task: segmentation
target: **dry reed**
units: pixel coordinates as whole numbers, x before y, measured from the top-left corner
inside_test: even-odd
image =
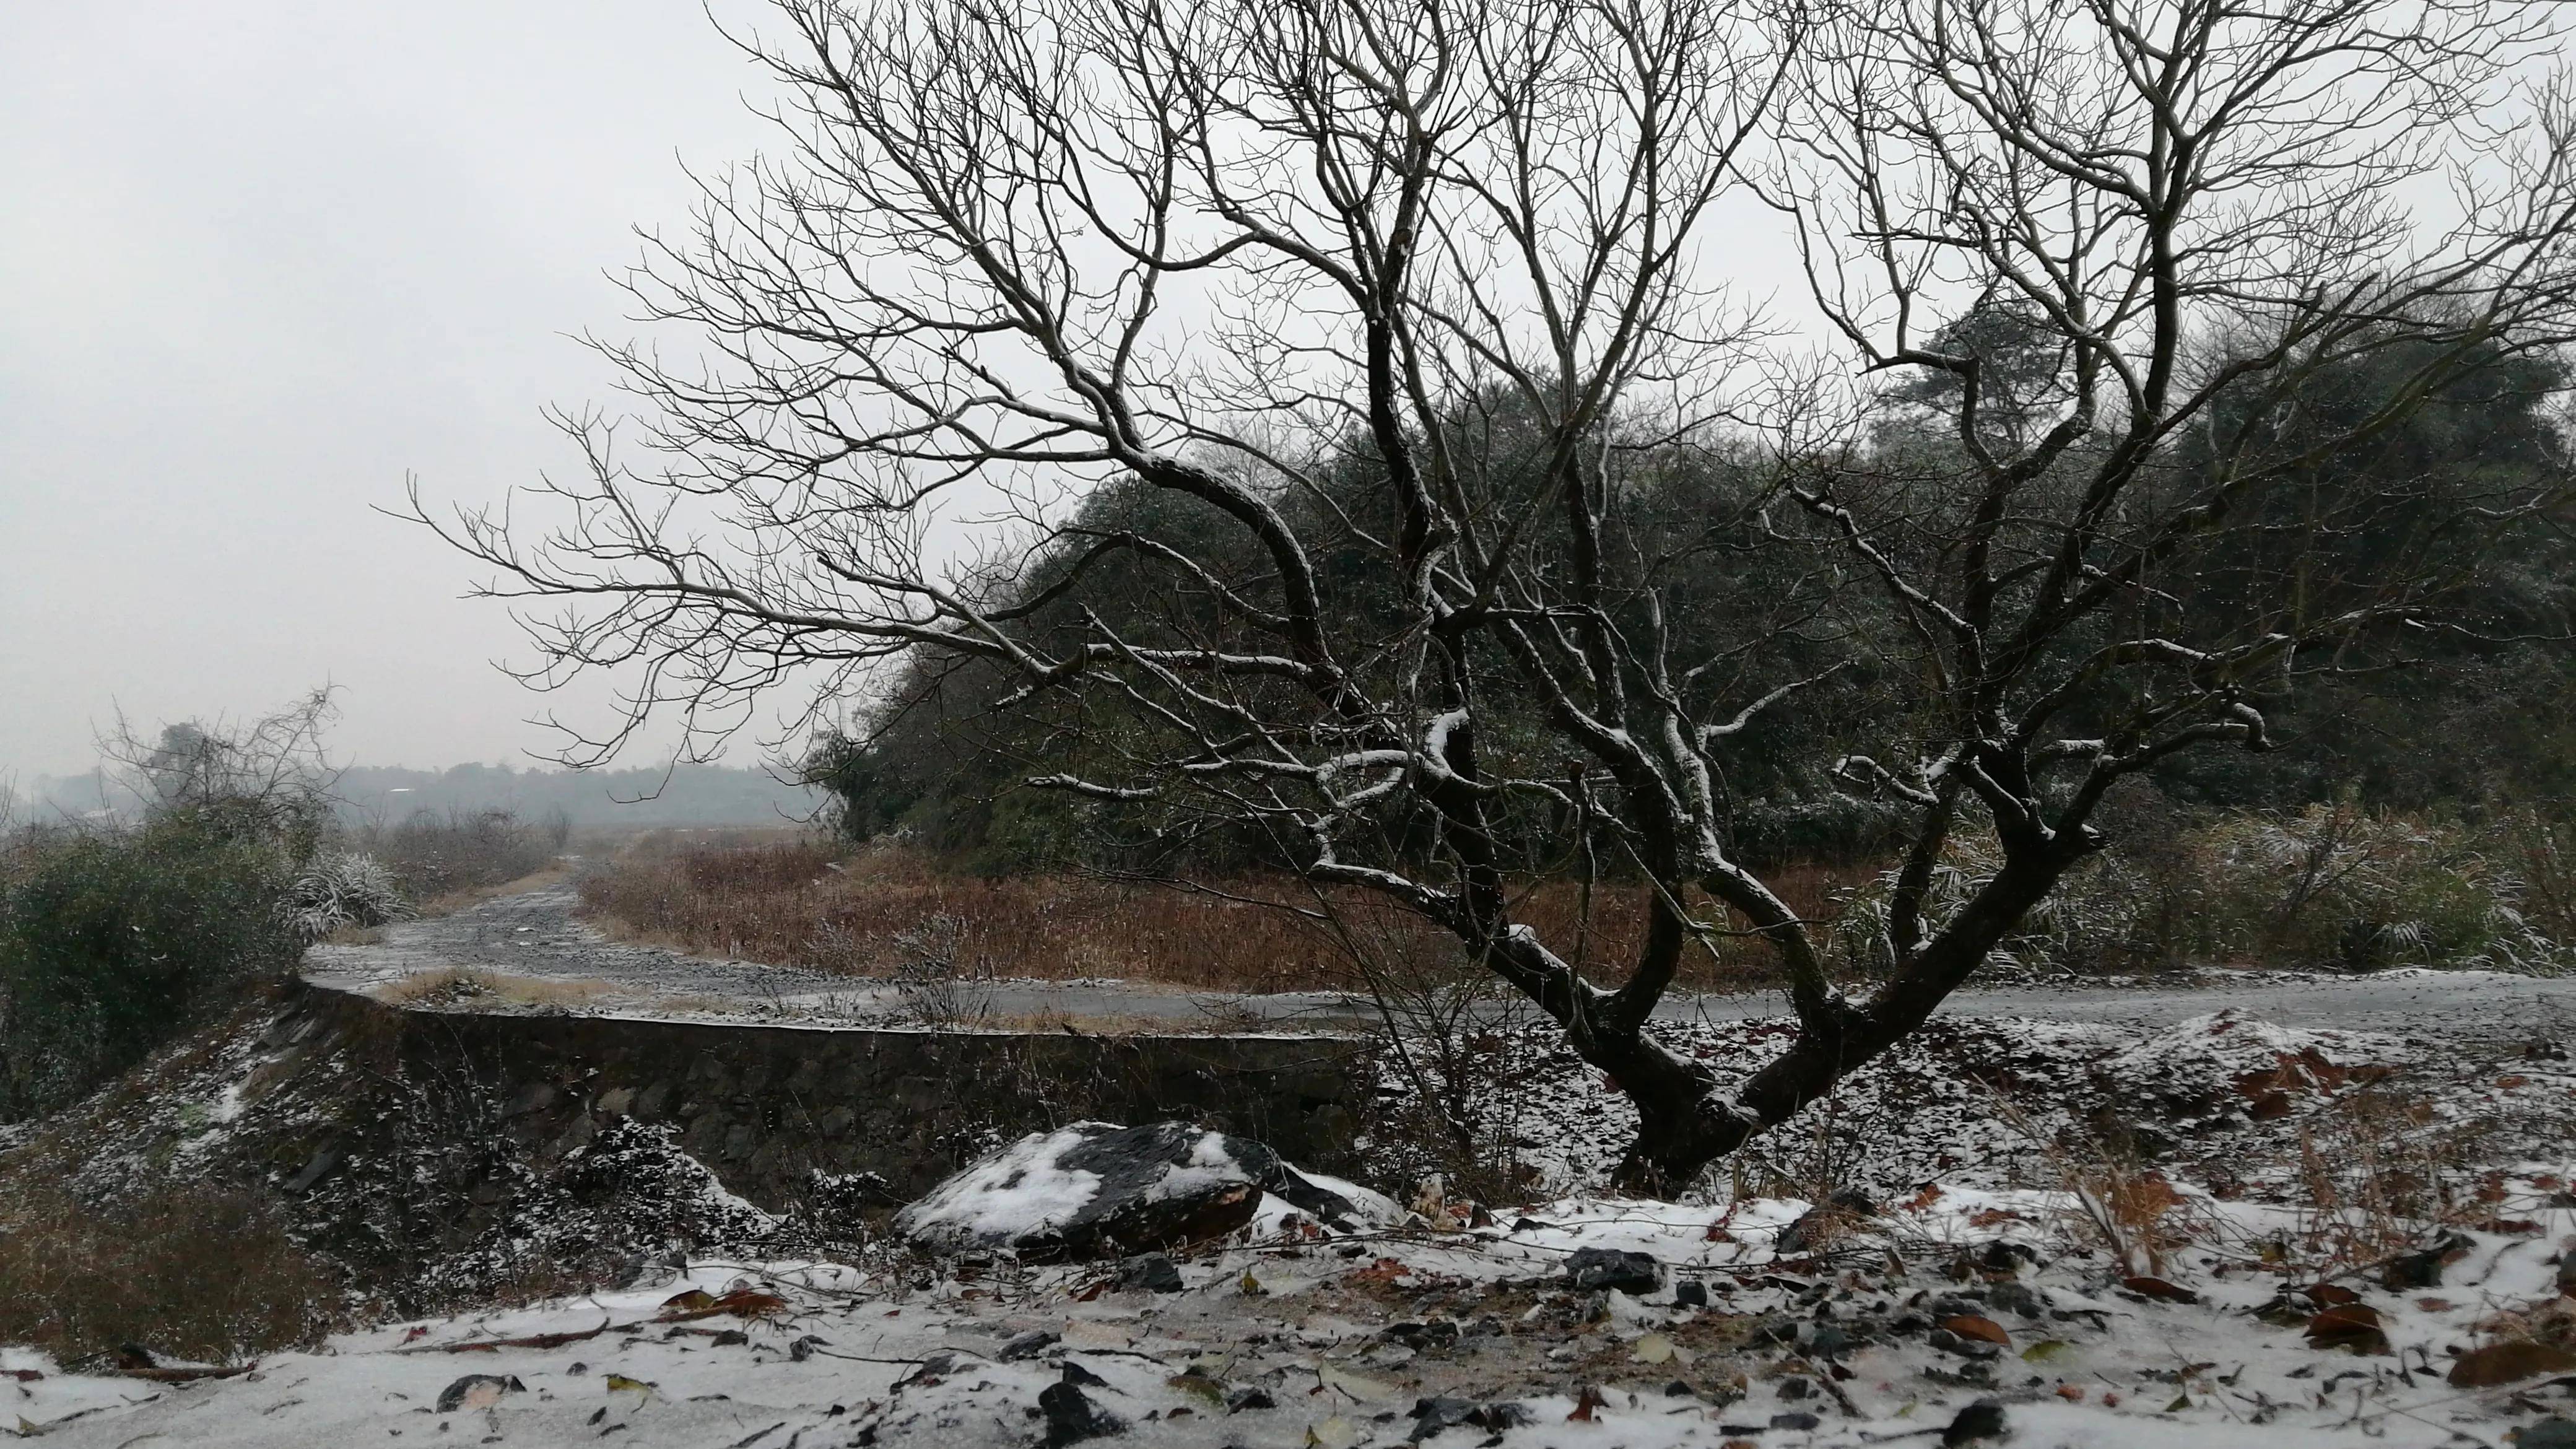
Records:
[[[959,965],[977,973],[1036,979],[1118,978],[1251,992],[1353,988],[1360,978],[1334,934],[1296,912],[1319,903],[1310,888],[1285,876],[1237,878],[1189,886],[1056,874],[982,878],[947,872],[917,851],[881,847],[844,859],[827,843],[807,840],[679,849],[635,848],[581,883],[584,911],[613,935],[712,955],[868,976],[889,974],[901,963],[901,936],[942,915],[960,922]],[[1615,977],[1643,941],[1647,895],[1634,884],[1596,887],[1589,928],[1582,928],[1582,891],[1573,881],[1525,882],[1515,916],[1563,952],[1580,951],[1599,979]],[[1765,947],[1744,937],[1720,936],[1684,961],[1682,986],[1734,990],[1773,980]],[[1399,939],[1423,951],[1455,953],[1438,928],[1354,889],[1322,898],[1376,940]],[[1867,867],[1808,867],[1783,872],[1779,882],[1792,908],[1819,918],[1831,915],[1838,891],[1867,877]]]

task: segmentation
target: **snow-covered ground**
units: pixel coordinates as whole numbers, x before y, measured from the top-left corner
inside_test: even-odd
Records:
[[[2070,1194],[1931,1189],[1825,1232],[1799,1200],[1680,1205],[1589,1199],[1540,1205],[1461,1232],[1406,1230],[1342,1237],[1276,1212],[1242,1240],[1182,1264],[1183,1292],[1119,1290],[1105,1268],[699,1263],[670,1281],[506,1313],[382,1326],[224,1378],[184,1384],[74,1373],[19,1352],[0,1358],[16,1431],[65,1446],[336,1446],[395,1441],[653,1446],[1029,1445],[1087,1428],[1117,1444],[1618,1446],[1956,1443],[1998,1410],[2010,1443],[2056,1446],[2494,1444],[2569,1401],[2553,1370],[2482,1388],[2451,1383],[2458,1356],[2566,1311],[2550,1261],[2576,1218],[2546,1174],[2508,1177],[2491,1228],[2463,1231],[2437,1285],[2396,1293],[2353,1271],[2326,1285],[2298,1269],[2298,1215],[2183,1194],[2201,1235],[2153,1265],[2119,1263]],[[1584,1249],[1650,1255],[1656,1286],[1581,1290],[1568,1280]],[[2357,1291],[2386,1341],[2339,1347],[2309,1327],[2342,1287]],[[1676,1306],[1682,1284],[1703,1288],[1707,1306]]]
[[[0,1349],[0,1431],[73,1446],[455,1443],[753,1446],[1126,1444],[1351,1449],[1412,1443],[1561,1449],[1970,1443],[1996,1424],[2015,1446],[2576,1445],[2576,1396],[2576,1077],[2569,983],[2487,975],[2392,974],[2357,981],[2253,974],[2117,987],[2011,987],[1975,994],[1675,1205],[1601,1196],[1630,1124],[1619,1096],[1539,1025],[1480,1020],[1463,1046],[1490,1203],[1417,1188],[1423,1144],[1382,1130],[1366,1178],[1410,1207],[1403,1223],[1340,1232],[1269,1200],[1247,1231],[1177,1260],[1178,1293],[1114,1263],[1024,1266],[993,1252],[933,1258],[878,1239],[833,1264],[804,1261],[791,1223],[736,1200],[656,1129],[630,1123],[567,1161],[618,1187],[613,1207],[531,1177],[448,1275],[467,1283],[484,1257],[609,1242],[636,1264],[663,1261],[654,1244],[691,1243],[687,1269],[648,1268],[631,1288],[502,1311],[388,1324],[196,1382]],[[86,1171],[104,1184],[211,1160],[279,1103],[244,1104],[243,1082],[279,1051],[257,1027],[119,1109],[123,1151],[94,1154]],[[318,964],[375,989],[439,967],[461,931],[481,971],[526,956],[532,979],[563,981],[585,940],[554,902],[520,898],[442,936]],[[1746,1001],[1690,1009],[1668,1032],[1728,1081],[1780,1047],[1788,1026]],[[637,967],[636,991],[673,991],[724,964],[670,959]],[[1390,1061],[1384,1091],[1398,1108],[1416,1085]],[[341,1091],[324,1072],[295,1101]]]
[[[1401,1224],[1338,1232],[1272,1199],[1235,1237],[1179,1259],[1177,1293],[1112,1263],[1021,1267],[1006,1254],[924,1257],[881,1239],[843,1265],[763,1260],[756,1247],[772,1220],[743,1204],[728,1222],[748,1251],[649,1275],[629,1289],[480,1314],[387,1324],[195,1383],[0,1352],[0,1429],[68,1446],[333,1446],[408,1440],[536,1445],[767,1446],[1122,1444],[1276,1446],[1775,1446],[1966,1443],[1999,1421],[2011,1444],[2054,1446],[2478,1444],[2567,1449],[2548,1418],[2576,1409],[2575,1201],[2569,1183],[2576,1077],[2556,1045],[2304,1031],[2218,1013],[2162,1028],[1966,1021],[1929,1033],[1693,1202],[1666,1205],[1587,1195],[1502,1207],[1421,1193]],[[1535,1038],[1497,1048],[1514,1073],[1492,1083],[1548,1177],[1577,1183],[1601,1168],[1620,1123],[1599,1083]],[[1763,1024],[1709,1023],[1693,1041],[1716,1060],[1760,1048]],[[709,1193],[702,1168],[643,1155],[631,1165]]]

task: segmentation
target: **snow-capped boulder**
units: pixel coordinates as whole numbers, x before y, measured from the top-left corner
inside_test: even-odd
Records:
[[[977,1161],[898,1214],[895,1228],[919,1246],[940,1251],[1005,1248],[1036,1258],[1114,1256],[1177,1246],[1228,1234],[1252,1222],[1266,1194],[1336,1228],[1392,1219],[1393,1204],[1363,1188],[1299,1173],[1261,1143],[1176,1122],[1130,1127],[1084,1122],[1024,1138]]]

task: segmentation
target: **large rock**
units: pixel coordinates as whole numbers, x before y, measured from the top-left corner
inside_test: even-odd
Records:
[[[918,1245],[940,1251],[1006,1248],[1035,1259],[1118,1256],[1185,1245],[1236,1231],[1254,1219],[1265,1193],[1331,1226],[1349,1228],[1392,1215],[1392,1204],[1360,1188],[1299,1173],[1258,1142],[1175,1122],[1129,1127],[1087,1121],[1029,1137],[980,1159],[898,1214],[895,1228]]]

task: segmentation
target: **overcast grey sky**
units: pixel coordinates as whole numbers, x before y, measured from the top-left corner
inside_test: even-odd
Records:
[[[458,600],[469,570],[426,535],[369,511],[398,503],[407,471],[435,498],[492,499],[568,457],[539,408],[602,396],[602,372],[565,332],[624,329],[604,270],[634,255],[629,226],[685,217],[680,161],[716,167],[763,142],[739,95],[759,79],[716,34],[694,0],[457,0],[431,5],[339,0],[0,6],[0,777],[87,768],[93,729],[119,704],[140,721],[263,710],[327,679],[346,687],[339,751],[374,764],[513,758],[544,736],[520,722],[541,703],[489,668],[517,639],[499,606]]]

